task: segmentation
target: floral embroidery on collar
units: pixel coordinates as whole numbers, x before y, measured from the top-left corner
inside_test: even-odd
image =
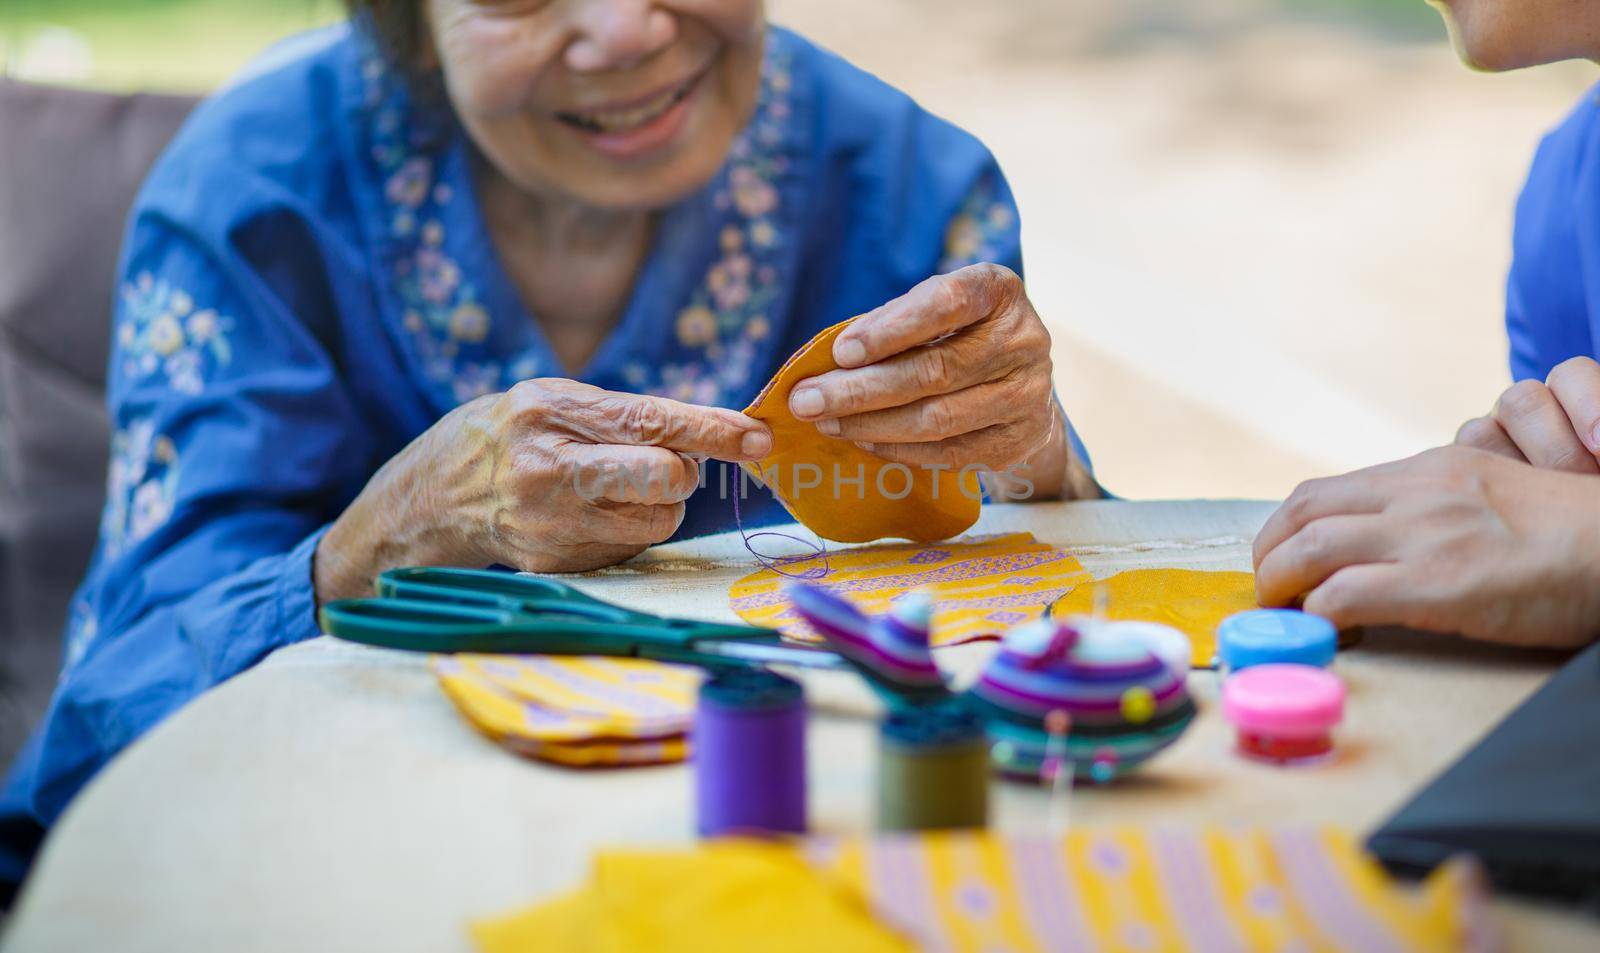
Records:
[[[776,31],[769,35],[757,113],[732,147],[728,163],[714,184],[713,208],[728,219],[718,234],[719,252],[668,333],[674,334],[671,359],[648,365],[635,360],[621,368],[624,382],[639,391],[715,405],[748,382],[766,356],[758,346],[771,335],[772,310],[781,292],[778,258],[789,240],[779,214],[782,197],[776,181],[789,170],[791,161],[783,148],[792,134],[793,52],[788,39]],[[402,311],[401,320],[430,383],[446,388],[458,403],[510,386],[519,380],[549,372],[533,349],[507,356],[491,351],[492,321],[484,290],[452,252],[446,212],[453,202],[470,201],[441,179],[440,164],[445,152],[414,124],[413,110],[401,80],[371,51],[361,64],[370,158],[380,175],[387,241],[395,253],[387,259]]]
[[[112,435],[105,509],[102,514],[101,539],[107,557],[115,557],[145,539],[168,522],[173,512],[180,469],[179,455],[174,443],[168,436],[157,433],[154,421],[138,417]]]
[[[410,122],[411,105],[401,78],[393,74],[373,51],[362,64],[370,134],[370,157],[382,177],[382,193],[386,214],[386,235],[398,252],[390,261],[391,277],[403,308],[401,319],[421,359],[424,372],[432,383],[446,386],[458,403],[495,391],[519,378],[538,375],[537,366],[526,360],[508,366],[484,352],[491,320],[477,284],[447,248],[444,214],[458,197],[450,183],[439,180],[439,148],[429,140],[431,131]]]
[[[122,375],[131,382],[161,374],[175,391],[191,395],[200,393],[208,368],[228,365],[232,355],[229,339],[234,321],[210,308],[197,310],[191,295],[148,272],[141,272],[133,281],[123,283],[116,341]]]

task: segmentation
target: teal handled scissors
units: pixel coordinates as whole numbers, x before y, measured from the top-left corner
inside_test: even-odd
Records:
[[[661,617],[620,607],[594,598],[569,585],[550,579],[497,571],[434,567],[385,570],[376,581],[377,598],[330,600],[319,613],[323,631],[339,638],[368,645],[413,651],[627,656],[708,667],[772,663],[818,668],[845,668],[844,660],[832,652],[782,642],[776,630]]]

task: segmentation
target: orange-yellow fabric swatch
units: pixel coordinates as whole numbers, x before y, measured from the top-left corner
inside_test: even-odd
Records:
[[[560,764],[585,767],[682,761],[688,753],[686,734],[692,722],[696,693],[702,675],[696,669],[641,660],[594,657],[463,655],[433,657],[433,668],[442,690],[460,712],[477,730],[518,754]]]
[[[788,510],[802,524],[822,538],[843,542],[866,542],[884,538],[935,541],[956,536],[976,523],[981,509],[981,488],[976,474],[927,469],[888,462],[846,440],[823,436],[813,423],[796,419],[789,410],[789,394],[799,381],[838,368],[832,357],[833,342],[849,321],[821,331],[790,358],[743,413],[770,425],[773,435],[773,451],[757,465],[744,464],[745,471],[769,487]]]
[[[936,645],[957,643],[1002,632],[1015,625],[1039,617],[1048,606],[1090,578],[1077,559],[1064,550],[1036,540],[1030,533],[1016,533],[987,537],[973,537],[940,544],[885,544],[849,549],[785,565],[785,572],[798,574],[826,562],[828,574],[814,583],[845,597],[868,614],[887,611],[893,598],[913,589],[928,590],[936,602],[930,640]],[[778,628],[787,636],[804,642],[821,640],[797,615],[782,590],[788,578],[768,568],[748,575],[730,587],[730,603],[735,612],[750,624]]]
[[[1121,572],[1106,579],[1078,587],[1052,606],[1052,615],[1092,614],[1096,608],[1096,590],[1105,590],[1107,619],[1157,622],[1174,627],[1189,636],[1193,649],[1192,664],[1197,667],[1211,667],[1215,653],[1217,628],[1222,620],[1235,613],[1258,607],[1252,573],[1179,569],[1140,569]]]

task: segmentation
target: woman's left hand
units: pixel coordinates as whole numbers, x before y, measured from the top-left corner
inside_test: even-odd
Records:
[[[1002,266],[985,262],[924,280],[904,295],[858,318],[835,339],[832,356],[840,368],[799,383],[790,394],[790,410],[800,419],[815,422],[821,434],[852,441],[888,461],[914,466],[959,468],[972,465],[999,472],[1043,462],[1054,445],[1065,448],[1064,420],[1052,400],[1051,337],[1030,302],[1018,274]],[[1046,472],[1032,475],[1043,495],[1051,495],[1059,476]]]
[[[1345,628],[1361,625],[1401,625],[1511,644],[1574,647],[1600,636],[1600,482],[1592,477],[1541,469],[1475,449],[1448,446],[1397,462],[1302,484],[1269,519],[1255,541],[1256,592],[1262,605],[1287,605],[1304,596],[1304,608]]]

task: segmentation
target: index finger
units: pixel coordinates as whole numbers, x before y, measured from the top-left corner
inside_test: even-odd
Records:
[[[584,413],[570,415],[564,423],[578,435],[597,443],[663,447],[684,454],[708,456],[732,461],[757,460],[771,452],[772,435],[766,424],[733,410],[690,404],[662,397],[603,392]]]
[[[1253,564],[1258,573],[1267,556],[1311,522],[1330,516],[1381,513],[1387,500],[1387,493],[1382,489],[1380,475],[1369,469],[1334,477],[1309,480],[1301,483],[1267,520],[1255,539],[1253,549]]]
[[[1022,288],[1017,274],[999,264],[981,263],[924,280],[903,295],[856,319],[839,334],[833,345],[834,361],[843,368],[864,366],[930,342],[1003,309]]]

